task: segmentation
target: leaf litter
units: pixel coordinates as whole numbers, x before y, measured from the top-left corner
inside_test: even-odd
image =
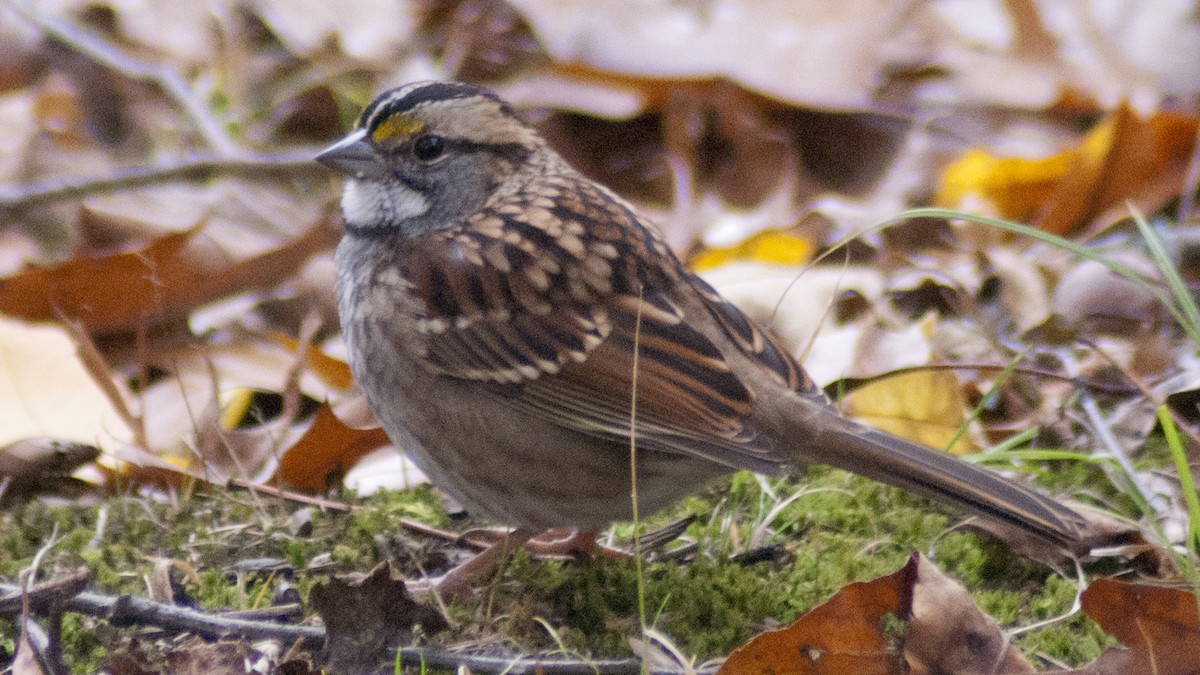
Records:
[[[767,625],[805,613],[842,585],[895,569],[913,550],[934,545],[937,564],[964,578],[994,618],[923,557],[868,587],[857,583],[803,616],[786,652],[745,657],[769,632],[731,656],[726,673],[855,660],[857,672],[1068,672],[1187,672],[1195,658],[1195,552],[1180,549],[1188,513],[1155,428],[1155,408],[1167,401],[1186,434],[1194,423],[1195,349],[1160,303],[1168,294],[1125,205],[1151,214],[1184,279],[1194,279],[1200,29],[1178,6],[1128,9],[1022,1],[888,7],[867,2],[815,8],[785,3],[565,7],[533,0],[445,0],[303,11],[268,1],[217,7],[167,3],[152,10],[118,1],[0,6],[0,33],[11,48],[0,56],[0,307],[6,388],[0,460],[11,500],[0,518],[49,542],[51,519],[84,526],[47,555],[46,579],[87,560],[100,590],[136,592],[118,580],[151,570],[107,529],[151,529],[176,540],[158,558],[186,560],[201,573],[186,582],[217,609],[229,591],[210,574],[239,552],[289,557],[299,569],[361,571],[389,559],[410,577],[437,571],[467,544],[427,544],[392,518],[415,516],[446,525],[445,508],[425,486],[346,516],[320,516],[309,527],[340,523],[341,538],[302,541],[272,518],[301,500],[336,513],[364,507],[341,486],[360,460],[387,442],[349,385],[331,294],[337,184],[294,158],[333,136],[383,86],[427,76],[487,82],[523,109],[568,159],[658,216],[670,241],[719,289],[777,332],[849,413],[938,447],[950,446],[999,468],[1036,474],[1042,485],[1144,526],[1141,533],[1112,518],[1082,598],[1083,613],[1061,620],[1067,627],[1012,637],[997,626],[1039,623],[1071,610],[1069,580],[1012,555],[1039,556],[1008,533],[980,526],[1012,549],[944,530],[945,519],[907,497],[818,470],[801,486],[743,477],[677,507],[709,521],[689,524],[671,557],[650,569],[660,617],[641,637],[629,618],[632,570],[617,563],[560,566],[519,557],[489,591],[449,614],[461,623],[449,641],[495,655],[568,650],[582,663],[605,656],[655,653],[718,659]],[[320,656],[230,642],[185,642],[165,634],[134,639],[70,612],[45,619],[81,651],[41,650],[28,635],[5,643],[19,663],[107,663],[111,672],[232,672],[253,661],[261,672],[307,672]],[[927,217],[875,230],[905,207],[934,204],[1028,223],[1086,245],[1141,275],[1134,281],[1047,244],[964,219]],[[783,557],[754,553],[758,567],[731,569],[727,560],[742,553],[743,529],[782,547]],[[251,504],[209,510],[204,530],[182,538],[169,524],[222,498]],[[53,518],[33,493],[48,489],[76,511]],[[1133,457],[1131,477],[1106,460],[1114,443]],[[3,564],[6,577],[33,563],[28,551]],[[1118,569],[1141,574],[1141,584],[1104,578]],[[330,602],[353,615],[355,605],[339,593]],[[627,541],[635,531],[618,525],[608,537]],[[412,485],[401,465],[392,485]],[[60,493],[68,477],[86,489]],[[365,634],[382,628],[363,613]],[[205,152],[202,172],[186,163]]]

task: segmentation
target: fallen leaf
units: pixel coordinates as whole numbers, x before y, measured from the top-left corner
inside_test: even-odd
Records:
[[[353,57],[391,65],[398,51],[410,42],[415,25],[415,7],[411,4],[398,4],[384,0],[355,0],[333,4],[315,0],[294,1],[266,0],[252,0],[248,6],[294,55],[303,57],[314,56],[321,50],[326,49],[330,39],[335,39],[343,52]]]
[[[38,326],[0,316],[0,444],[6,444],[32,437],[47,436],[108,450],[113,450],[118,443],[131,441],[132,431],[78,357],[75,345],[61,328],[54,326]]]
[[[1117,274],[1098,261],[1083,260],[1062,275],[1054,292],[1053,306],[1055,314],[1063,320],[1065,326],[1108,332],[1118,335],[1134,335],[1138,327],[1152,324],[1163,319],[1167,312],[1159,297],[1161,280],[1157,270],[1151,261],[1133,251],[1112,251],[1107,257],[1144,276],[1145,280],[1140,282],[1131,280]]]
[[[704,249],[690,259],[689,264],[695,271],[704,271],[724,265],[734,261],[746,261],[770,264],[791,265],[800,265],[808,261],[814,250],[813,241],[784,230],[770,229],[759,232],[739,243],[730,246]]]
[[[969,196],[981,197],[1002,217],[1022,222],[1030,222],[1051,233],[1069,236],[1128,200],[1151,212],[1179,193],[1195,143],[1198,119],[1178,112],[1161,111],[1143,119],[1124,104],[1091,130],[1076,148],[1068,149],[1046,158],[993,157],[983,150],[971,150],[944,171],[939,181],[936,204],[953,209],[970,203]]]
[[[541,0],[519,0],[514,3],[526,17],[548,52],[560,63],[585,65],[620,75],[632,75],[655,79],[725,78],[778,99],[826,109],[869,109],[884,69],[898,60],[913,63],[929,57],[934,43],[930,31],[937,27],[924,7],[909,8],[906,12],[883,11],[875,0],[857,0],[841,3],[798,3],[781,0],[766,2],[725,3],[718,7],[644,1],[618,6],[605,3],[564,3]]]
[[[954,454],[969,454],[978,450],[969,434],[958,435],[966,420],[965,405],[957,377],[949,371],[918,369],[878,380],[858,388],[843,400],[843,410],[847,415],[872,426],[925,445],[941,449],[949,448]]]
[[[348,470],[360,459],[375,449],[390,442],[386,434],[379,428],[361,430],[349,427],[339,420],[327,403],[317,411],[311,426],[296,443],[284,451],[271,484],[281,483],[303,491],[315,493],[324,492],[333,484],[339,483]]]
[[[241,260],[231,260],[212,242],[200,235],[201,227],[167,235],[138,250],[99,256],[80,256],[57,265],[33,268],[0,281],[0,312],[33,321],[51,321],[63,316],[80,319],[87,329],[98,334],[156,324],[186,314],[199,305],[236,292],[272,287],[290,276],[308,257],[331,245],[336,234],[330,225],[322,221],[285,245]]]
[[[304,356],[308,368],[326,384],[334,389],[344,392],[349,390],[353,384],[352,376],[348,363],[338,358],[329,355],[320,349],[310,346]],[[289,351],[295,353],[300,347],[300,343],[294,338],[278,331],[273,331],[269,337]]]
[[[48,492],[56,493],[82,486],[74,481],[69,475],[86,463],[94,461],[100,454],[100,450],[90,445],[42,436],[19,440],[0,449],[0,479],[7,480],[1,494],[6,501],[14,495],[26,496],[30,494]]]
[[[904,619],[910,615],[913,601],[912,590],[918,574],[920,555],[914,554],[905,566],[893,574],[867,582],[852,583],[842,588],[827,602],[809,611],[788,627],[760,634],[731,654],[717,675],[772,675],[778,673],[808,674],[829,673],[887,674],[908,672],[898,650],[882,627],[882,622],[888,614]]]
[[[960,674],[1021,673],[1035,671],[993,618],[983,613],[965,587],[946,575],[924,556],[919,556],[917,577],[912,593],[912,612],[904,642],[904,654],[913,674],[955,673]]]
[[[1082,673],[1154,673],[1158,675],[1180,675],[1196,673],[1200,667],[1200,622],[1197,610],[1197,599],[1194,592],[1171,588],[1130,583],[1111,579],[1099,579],[1092,582],[1082,597],[1082,609],[1105,630],[1128,647],[1128,651],[1110,650]]]
[[[394,648],[411,644],[415,628],[419,626],[424,635],[431,635],[444,629],[447,625],[441,615],[430,607],[415,602],[409,595],[403,581],[395,578],[389,565],[382,562],[365,578],[354,580],[336,577],[324,583],[316,583],[310,592],[309,601],[324,623],[327,633],[323,656],[330,673],[357,673],[376,672],[377,666],[394,659]]]

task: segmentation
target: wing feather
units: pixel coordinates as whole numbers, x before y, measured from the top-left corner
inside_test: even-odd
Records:
[[[721,464],[765,472],[777,471],[784,459],[750,423],[754,396],[732,369],[721,347],[693,326],[671,295],[695,292],[694,280],[663,243],[616,197],[601,188],[573,189],[564,183],[560,195],[545,187],[542,196],[552,209],[502,204],[454,228],[427,233],[410,241],[400,257],[402,272],[424,310],[418,321],[427,367],[441,375],[490,383],[517,407],[567,428],[627,444],[632,432],[640,447],[652,451],[699,454]],[[712,307],[701,285],[702,298],[733,345],[744,352],[774,354],[775,344],[752,327],[736,308]],[[782,362],[765,364],[786,381],[799,377],[787,368],[790,358],[781,354]]]

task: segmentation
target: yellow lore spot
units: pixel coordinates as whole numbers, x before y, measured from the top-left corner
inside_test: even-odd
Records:
[[[410,136],[422,130],[425,125],[422,121],[403,114],[398,113],[390,116],[384,120],[372,131],[371,136],[373,142],[380,143],[394,138]]]

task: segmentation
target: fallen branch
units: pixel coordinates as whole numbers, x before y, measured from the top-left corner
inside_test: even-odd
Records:
[[[233,158],[210,154],[195,154],[174,162],[156,165],[118,168],[105,175],[56,178],[36,183],[0,188],[0,210],[24,208],[75,198],[180,180],[200,181],[222,176],[255,177],[270,175],[285,177],[324,176],[329,172],[311,159],[317,151],[309,151],[273,154],[261,154]]]
[[[62,604],[66,610],[104,619],[117,626],[139,625],[156,627],[173,632],[189,633],[212,639],[238,637],[254,640],[275,640],[288,643],[298,642],[310,649],[321,649],[326,637],[325,628],[314,626],[296,626],[226,617],[125,595],[116,596],[84,591]],[[447,647],[422,646],[400,648],[400,660],[403,665],[456,671],[462,665],[474,672],[539,673],[550,675],[630,675],[642,672],[642,662],[636,659],[598,660],[561,660],[527,656],[510,657],[457,653]],[[21,589],[16,584],[0,583],[0,603],[20,597]],[[700,675],[715,672],[716,666],[691,671]],[[682,671],[649,671],[665,675],[684,675]],[[48,582],[47,589],[62,587],[59,582]],[[37,603],[30,603],[37,610]]]
[[[62,19],[36,11],[32,5],[24,2],[15,2],[10,5],[27,21],[39,27],[47,34],[94,61],[128,78],[152,82],[160,88],[186,112],[208,144],[222,156],[229,157],[241,154],[237,142],[231,138],[219,122],[178,71],[168,66],[142,61],[133,57],[93,33]]]

